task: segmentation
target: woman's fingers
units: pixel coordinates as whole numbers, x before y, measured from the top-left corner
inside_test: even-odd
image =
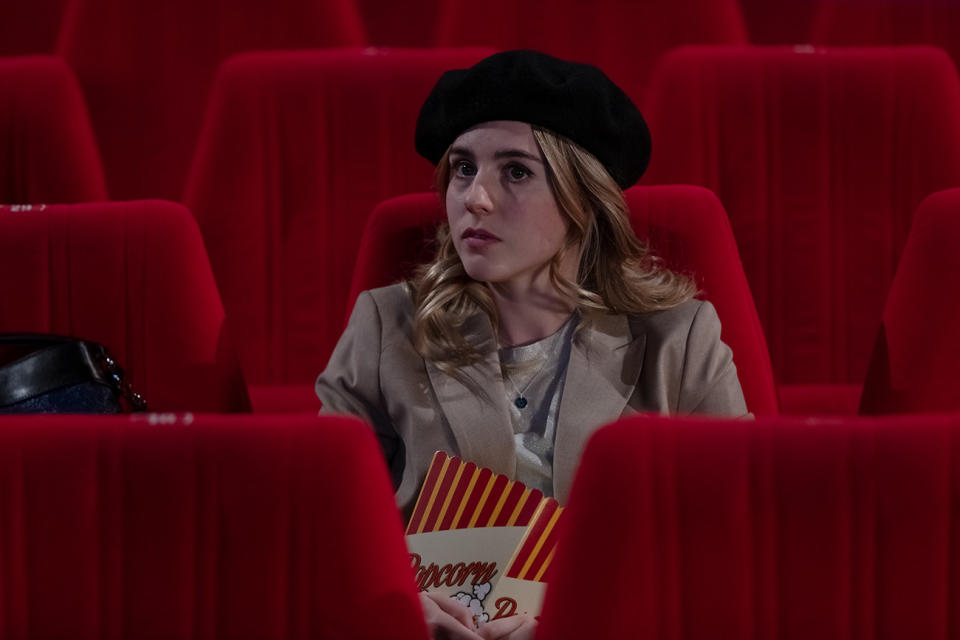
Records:
[[[484,624],[480,629],[480,635],[485,640],[533,640],[537,622],[530,616],[516,615],[505,618],[501,618]]]
[[[458,602],[449,597],[436,594],[420,593],[421,604],[428,627],[434,640],[483,640],[476,630],[472,615],[468,609]]]
[[[472,612],[460,602],[448,596],[434,593],[427,593],[427,597],[436,602],[440,609],[472,630],[477,628]]]

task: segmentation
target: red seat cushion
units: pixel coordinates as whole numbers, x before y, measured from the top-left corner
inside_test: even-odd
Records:
[[[960,83],[950,59],[942,52],[928,47],[833,50],[787,48],[688,47],[665,56],[654,78],[648,112],[654,144],[653,160],[644,182],[704,184],[716,192],[727,209],[779,381],[790,384],[861,384],[888,289],[908,231],[913,209],[928,193],[960,183]]]
[[[197,226],[190,213],[181,205],[156,201],[99,203],[34,207],[30,211],[0,206],[0,301],[0,332],[57,333],[105,344],[127,372],[135,389],[145,397],[151,409],[162,411],[249,411],[249,402],[232,342],[225,329],[224,314]]]
[[[635,417],[600,430],[587,446],[566,508],[538,632],[543,638],[651,638],[788,640],[806,638],[845,639],[867,637],[899,639],[950,637],[960,611],[955,589],[960,575],[955,511],[960,495],[960,416],[938,418],[866,419],[764,419],[745,421]]]
[[[360,422],[349,418],[155,415],[131,417],[5,417],[0,424],[0,523],[4,635],[19,638],[156,638],[259,638],[425,639],[427,635],[387,473],[372,432]]]
[[[749,410],[759,414],[777,413],[777,406],[772,371],[762,332],[723,207],[711,192],[697,187],[671,186],[667,187],[634,187],[625,192],[633,227],[638,236],[647,240],[669,267],[692,274],[707,299],[712,301],[723,324],[722,338],[731,347]],[[361,291],[409,278],[415,266],[431,259],[436,228],[443,218],[442,208],[435,194],[414,194],[385,201],[372,213],[364,233],[351,286],[350,309]]]
[[[894,413],[960,411],[960,299],[957,295],[960,283],[960,188],[933,194],[922,202],[915,213],[911,230],[887,299],[882,326],[876,343],[864,386],[861,407],[863,413]]]
[[[61,59],[50,56],[0,58],[0,154],[0,203],[64,203],[105,200],[107,194],[101,161],[92,132],[85,103],[73,73]]]
[[[186,193],[186,201],[199,221],[227,312],[236,331],[244,371],[250,384],[312,384],[339,338],[354,261],[366,217],[377,202],[386,197],[431,187],[433,167],[413,151],[415,119],[424,98],[444,69],[472,64],[490,52],[474,50],[346,50],[245,54],[225,64],[212,92],[211,104]]]
[[[66,12],[57,49],[75,70],[85,94],[103,159],[111,194],[118,199],[149,198],[180,199],[213,77],[220,63],[235,53],[251,50],[362,45],[366,42],[358,13],[351,0],[230,0],[165,0],[157,2],[131,2],[127,0],[74,0]]]
[[[437,42],[445,46],[485,45],[503,49],[530,48],[563,58],[597,65],[634,100],[641,100],[651,71],[657,59],[669,49],[687,43],[746,44],[747,38],[739,4],[736,0],[673,0],[669,2],[598,0],[588,3],[577,0],[531,0],[519,3],[506,0],[488,0],[482,3],[444,2],[438,19]]]

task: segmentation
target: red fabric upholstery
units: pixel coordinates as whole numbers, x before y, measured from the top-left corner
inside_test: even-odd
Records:
[[[689,47],[665,55],[652,84],[649,114],[655,150],[646,182],[703,184],[717,193],[728,212],[780,382],[794,384],[861,383],[886,294],[908,231],[913,208],[929,193],[960,182],[960,81],[947,55],[927,47],[835,50],[781,48]]]
[[[650,73],[658,57],[670,49],[685,43],[746,44],[747,36],[737,0],[674,0],[670,2],[603,0],[587,3],[577,0],[531,0],[519,3],[506,0],[489,0],[482,3],[444,2],[438,21],[437,42],[447,46],[488,45],[501,49],[532,48],[554,55],[597,65],[635,100],[641,100]]]
[[[33,53],[53,53],[63,11],[68,0],[31,0],[27,1],[10,0],[0,3],[0,56],[18,55]]]
[[[426,633],[389,480],[372,433],[358,421],[345,418],[188,416],[178,419],[171,414],[136,417],[6,417],[0,423],[0,533],[3,538],[0,613],[5,638],[118,638],[251,638],[426,639]]]
[[[956,0],[819,0],[819,6],[811,30],[811,42],[828,45],[872,45],[926,44],[944,48],[956,63],[960,63],[960,2]]]
[[[776,414],[777,406],[772,371],[763,336],[725,213],[717,198],[707,190],[694,187],[673,186],[669,187],[635,187],[625,191],[633,226],[639,237],[646,239],[670,267],[692,274],[706,297],[713,302],[723,323],[722,338],[732,349],[748,407],[756,414]],[[371,215],[364,233],[351,286],[350,309],[361,291],[408,278],[417,264],[428,261],[434,249],[432,242],[436,227],[443,217],[441,206],[434,193],[403,196],[382,203]]]
[[[230,0],[165,0],[158,2],[131,2],[127,0],[73,0],[65,17],[58,48],[77,73],[89,105],[112,195],[118,199],[151,198],[179,199],[200,127],[209,89],[218,65],[232,54],[247,50],[357,45],[366,43],[360,19],[351,0]]]
[[[960,287],[960,188],[931,195],[921,203],[915,214],[912,227],[886,302],[882,324],[864,386],[861,408],[862,413],[899,413],[945,411],[960,411],[960,298],[956,295]]]
[[[852,416],[857,415],[862,391],[862,384],[793,384],[779,386],[778,391],[780,413],[784,415],[843,415]]]
[[[434,168],[413,150],[413,130],[420,105],[439,75],[447,68],[471,64],[487,54],[488,50],[341,50],[334,51],[245,54],[225,64],[214,88],[210,106],[185,198],[200,224],[227,313],[236,332],[244,371],[251,384],[312,383],[324,366],[342,330],[350,278],[365,219],[377,202],[392,195],[430,188]]]
[[[805,43],[809,41],[811,25],[814,19],[820,0],[780,0],[774,3],[767,0],[740,0],[751,43],[764,45]]]
[[[38,206],[29,211],[0,207],[0,332],[27,332],[64,334],[105,344],[126,370],[135,388],[144,395],[151,409],[167,411],[249,411],[249,403],[234,349],[224,330],[224,314],[199,232],[191,215],[183,206],[162,202],[145,202]]]
[[[956,637],[960,615],[960,563],[957,504],[960,498],[960,416],[935,418],[875,419],[762,419],[755,422],[635,417],[599,431],[587,445],[572,491],[551,570],[538,639],[633,638],[685,639],[748,638],[763,640],[886,638],[892,640]]]
[[[74,75],[61,59],[50,56],[0,58],[0,138],[4,143],[0,150],[0,203],[62,203],[105,200],[107,196],[101,161],[92,132],[85,103]]]
[[[428,47],[434,44],[437,16],[442,5],[450,0],[410,0],[406,2],[384,2],[380,0],[357,0],[357,5],[362,16],[370,44],[374,46],[411,47]]]

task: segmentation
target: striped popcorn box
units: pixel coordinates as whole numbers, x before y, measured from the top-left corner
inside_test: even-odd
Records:
[[[406,531],[408,535],[428,532],[479,527],[525,527],[543,499],[541,491],[528,489],[523,483],[511,481],[504,475],[494,475],[490,470],[437,451],[433,458]]]
[[[490,599],[493,611],[490,619],[512,616],[516,614],[539,615],[546,587],[544,578],[555,553],[558,530],[557,526],[563,510],[555,499],[549,498],[542,501],[532,518],[513,556],[508,563],[503,577],[498,581]]]
[[[539,490],[531,490],[521,483],[441,452],[437,452],[434,456],[407,527],[407,543],[418,586],[422,591],[445,593],[456,598],[473,611],[475,619],[481,623],[491,618],[489,595],[501,578],[509,560],[514,555],[532,519],[545,499]]]

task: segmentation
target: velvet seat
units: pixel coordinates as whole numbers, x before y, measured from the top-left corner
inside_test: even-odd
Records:
[[[537,636],[552,639],[637,637],[692,640],[724,638],[853,640],[860,638],[956,638],[960,613],[956,503],[960,497],[960,417],[854,418],[776,418],[741,421],[633,417],[599,430],[586,447],[563,519]]]
[[[828,49],[781,47],[686,47],[664,56],[652,82],[648,113],[655,150],[644,184],[694,183],[714,190],[727,210],[768,343],[784,412],[819,412],[836,392],[853,401],[844,411],[855,414],[857,394],[849,386],[862,384],[887,292],[909,229],[913,209],[933,191],[960,185],[960,86],[953,64],[944,52],[927,47]],[[798,407],[797,398],[812,404]]]
[[[52,333],[98,342],[106,346],[125,370],[135,389],[142,394],[153,411],[248,412],[249,401],[234,347],[225,326],[225,316],[196,223],[184,206],[160,201],[17,207],[0,207],[0,333]]]
[[[0,423],[0,547],[1,635],[8,638],[142,639],[199,638],[425,640],[427,636],[389,480],[373,435],[357,420],[346,418],[150,414],[135,417],[103,416],[5,417]]]
[[[67,203],[106,200],[107,193],[101,160],[91,127],[86,105],[74,74],[60,58],[37,55],[0,59],[0,182],[0,203],[42,204]]]

